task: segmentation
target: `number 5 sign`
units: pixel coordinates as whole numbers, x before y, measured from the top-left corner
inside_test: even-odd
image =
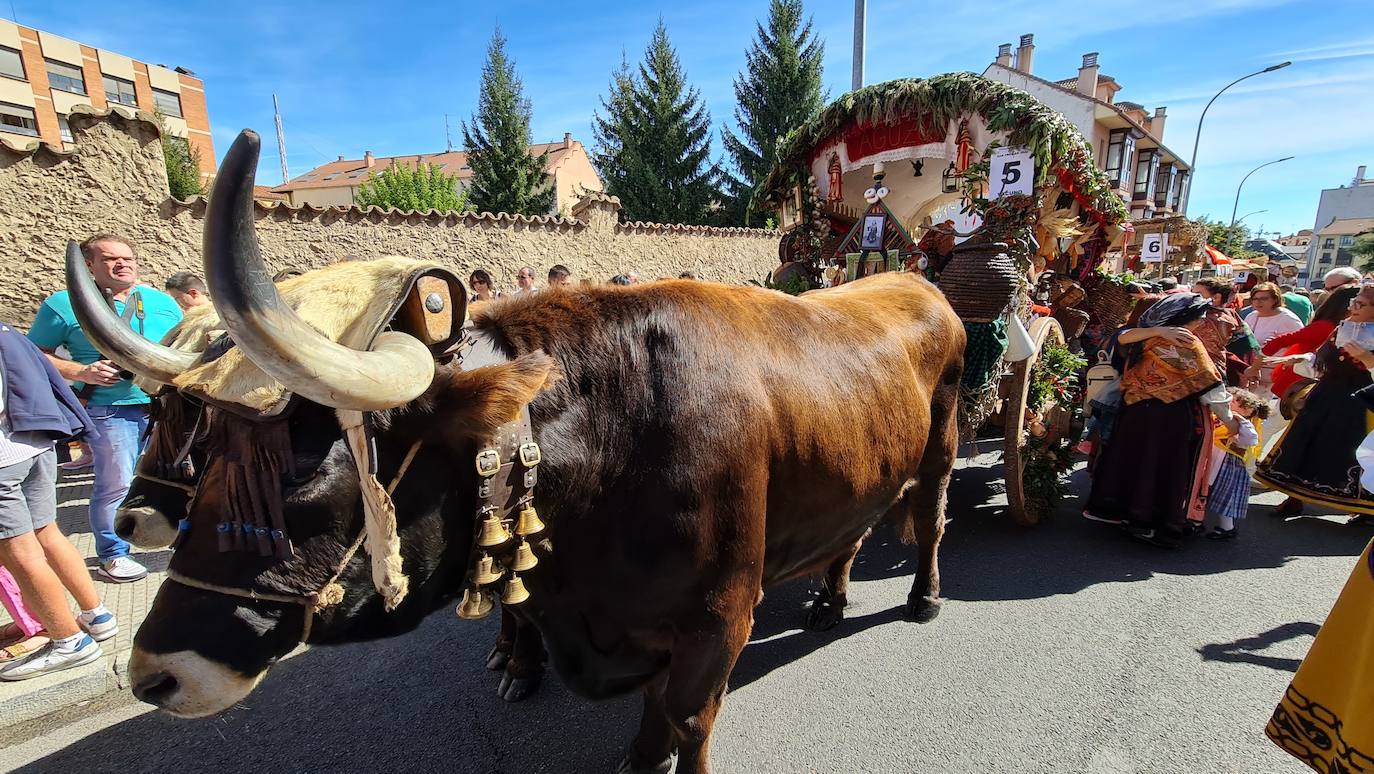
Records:
[[[1009,194],[1032,195],[1035,176],[1035,161],[1030,151],[1024,148],[1008,148],[1004,147],[995,149],[990,160],[989,179],[989,199],[997,199]]]
[[[1162,233],[1144,234],[1142,238],[1141,261],[1148,263],[1162,262],[1168,247],[1167,235]]]

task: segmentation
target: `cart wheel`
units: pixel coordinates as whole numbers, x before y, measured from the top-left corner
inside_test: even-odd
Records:
[[[1062,329],[1055,319],[1043,316],[1031,322],[1028,332],[1035,345],[1035,354],[1026,360],[1012,364],[1011,379],[1004,410],[1004,474],[1009,511],[1016,522],[1024,526],[1033,526],[1039,523],[1044,515],[1038,508],[1029,506],[1026,499],[1023,478],[1025,459],[1024,449],[1028,432],[1024,418],[1029,392],[1030,376],[1045,341],[1051,338],[1062,346],[1065,342]]]

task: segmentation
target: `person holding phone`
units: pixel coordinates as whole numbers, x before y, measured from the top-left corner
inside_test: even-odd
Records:
[[[135,581],[147,575],[147,570],[128,556],[131,546],[114,533],[115,510],[127,494],[148,422],[149,396],[132,383],[131,375],[103,357],[82,332],[65,289],[50,296],[41,304],[28,335],[81,397],[98,433],[91,441],[95,480],[90,503],[90,525],[96,541],[100,578],[115,583]],[[138,261],[133,242],[116,234],[103,233],[92,236],[80,245],[88,268],[116,312],[135,332],[148,339],[159,342],[182,319],[182,312],[171,296],[140,283]],[[59,346],[66,348],[72,359],[68,360],[54,355]]]

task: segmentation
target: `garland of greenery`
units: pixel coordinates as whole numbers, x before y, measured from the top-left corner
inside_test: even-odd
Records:
[[[869,86],[844,94],[813,119],[792,131],[780,141],[777,162],[755,193],[751,208],[762,209],[786,196],[809,176],[805,162],[810,151],[851,124],[893,123],[907,116],[922,116],[934,126],[945,126],[958,117],[976,113],[984,119],[990,132],[1007,132],[1009,144],[1027,147],[1037,159],[1037,186],[1055,178],[1105,226],[1127,220],[1125,205],[1093,162],[1091,150],[1083,136],[1064,116],[1023,91],[970,73],[950,73],[926,79],[899,79]]]
[[[1051,513],[1068,492],[1065,474],[1072,464],[1071,439],[1055,437],[1051,432],[1040,436],[1029,434],[1022,452],[1025,460],[1022,478],[1027,507],[1046,515]],[[1086,359],[1072,353],[1067,347],[1049,339],[1042,344],[1040,355],[1032,369],[1026,407],[1037,412],[1050,403],[1078,412],[1079,404],[1077,392],[1078,374],[1087,364]]]

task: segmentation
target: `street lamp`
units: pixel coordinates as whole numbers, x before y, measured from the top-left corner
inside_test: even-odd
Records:
[[[1269,211],[1266,209],[1256,211],[1252,212],[1240,217],[1240,218],[1235,221],[1235,225],[1236,224],[1242,223],[1244,220],[1252,215],[1257,214],[1263,213]],[[1256,236],[1260,237],[1261,235],[1257,233]]]
[[[1206,105],[1199,119],[1194,145],[1189,164],[1189,175],[1190,183],[1196,181],[1196,159],[1202,124],[1207,112],[1218,97],[1227,90],[1238,83],[1249,78],[1281,69],[1291,65],[1291,61],[1285,61],[1281,63],[1270,66],[1233,81],[1216,93]]]
[[[1233,206],[1233,213],[1231,222],[1231,226],[1236,225],[1236,215],[1240,194],[1244,184],[1253,173],[1269,165],[1280,163],[1295,158],[1290,156],[1271,161],[1260,165],[1249,172],[1242,180],[1237,189],[1237,192]]]

